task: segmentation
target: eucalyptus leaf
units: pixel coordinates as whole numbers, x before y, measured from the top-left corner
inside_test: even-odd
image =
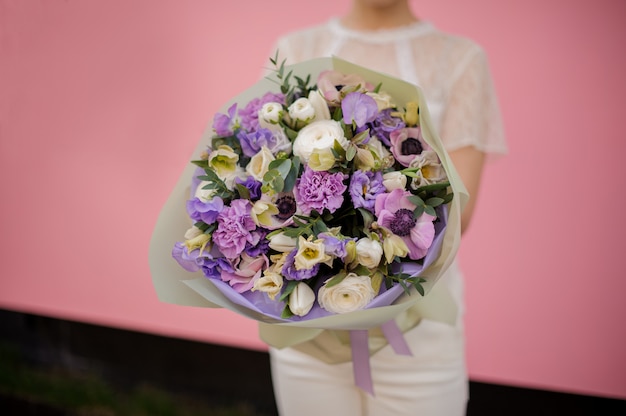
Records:
[[[428,199],[424,202],[428,205],[434,207],[436,207],[440,205],[444,202],[444,199],[442,198],[437,197],[433,197]]]

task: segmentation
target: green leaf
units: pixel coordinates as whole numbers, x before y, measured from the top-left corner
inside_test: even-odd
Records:
[[[425,211],[425,207],[422,205],[418,205],[413,212],[413,214],[415,218],[419,218],[424,212]]]
[[[285,306],[282,312],[281,313],[281,318],[286,319],[288,319],[294,316],[294,315],[290,308],[289,309],[289,305],[285,305]]]
[[[369,229],[374,220],[374,217],[372,213],[366,209],[362,208],[357,208],[358,212],[360,213],[364,223],[363,228],[365,229]]]
[[[282,293],[279,299],[281,301],[285,301],[289,296],[295,289],[299,282],[299,281],[294,280],[290,280],[284,288]]]
[[[408,201],[419,207],[422,206],[422,208],[425,204],[423,200],[419,196],[415,195],[410,195],[412,196],[407,197]]]
[[[248,188],[241,184],[236,184],[236,186],[237,192],[238,192],[241,199],[245,199],[250,200],[250,193]]]
[[[424,202],[428,205],[432,207],[436,207],[440,205],[444,202],[444,199],[442,198],[437,197],[433,197],[428,199]]]
[[[350,143],[346,152],[346,159],[349,161],[353,160],[356,155],[357,151],[357,147],[354,144]]]
[[[344,280],[347,275],[346,271],[342,270],[325,283],[325,287],[329,288],[336,285],[340,283]]]
[[[423,186],[418,188],[416,192],[433,192],[439,190],[448,188],[451,184],[447,181],[445,182],[444,182],[433,184]]]
[[[435,210],[432,206],[428,206],[428,205],[424,208],[424,212],[429,215],[434,216],[436,217],[437,215]]]

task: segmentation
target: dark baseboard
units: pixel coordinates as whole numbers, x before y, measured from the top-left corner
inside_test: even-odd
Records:
[[[3,360],[0,371],[6,374],[0,377],[0,413],[25,415],[34,414],[43,415],[72,414],[45,403],[38,403],[32,394],[25,396],[15,391],[15,383],[11,384],[12,374],[26,368],[95,377],[118,391],[132,391],[138,386],[150,386],[178,397],[192,398],[209,406],[243,406],[248,414],[263,415],[276,415],[272,389],[268,353],[185,340],[5,310],[0,310],[0,353],[12,355],[11,361]],[[468,416],[566,415],[571,416],[626,415],[626,401],[614,399],[500,385],[471,381]]]

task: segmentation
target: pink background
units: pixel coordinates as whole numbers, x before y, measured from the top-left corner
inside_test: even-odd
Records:
[[[257,80],[275,37],[284,32],[321,21],[348,8],[348,0],[318,0],[314,2],[275,1],[267,2],[152,1],[0,0],[0,160],[2,256],[0,267],[0,307],[111,326],[263,350],[254,323],[224,310],[195,309],[160,303],[154,294],[148,268],[148,244],[157,215],[213,113],[229,98]],[[528,0],[524,2],[443,0],[413,2],[414,10],[443,29],[471,37],[483,45],[488,52],[505,120],[511,155],[487,166],[478,212],[460,255],[467,277],[467,344],[470,375],[476,380],[572,392],[626,398],[625,275],[621,270],[625,173],[623,132],[626,61],[624,51],[626,3],[620,1]]]

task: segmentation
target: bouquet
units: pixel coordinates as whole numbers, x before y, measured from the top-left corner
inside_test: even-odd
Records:
[[[191,191],[185,199],[187,228],[170,218],[174,208],[164,209],[154,234],[152,252],[163,250],[168,241],[178,269],[163,264],[163,258],[152,262],[156,291],[175,303],[226,307],[261,322],[301,328],[361,330],[383,325],[430,291],[454,257],[460,236],[459,215],[466,193],[432,127],[421,91],[415,86],[335,58],[323,58],[288,67],[273,58],[274,73],[233,100],[215,115],[209,134],[202,140],[191,170],[185,171],[178,184],[190,183]],[[187,293],[172,296],[171,291],[183,292],[173,274],[206,301]],[[180,189],[174,200],[180,204]]]

